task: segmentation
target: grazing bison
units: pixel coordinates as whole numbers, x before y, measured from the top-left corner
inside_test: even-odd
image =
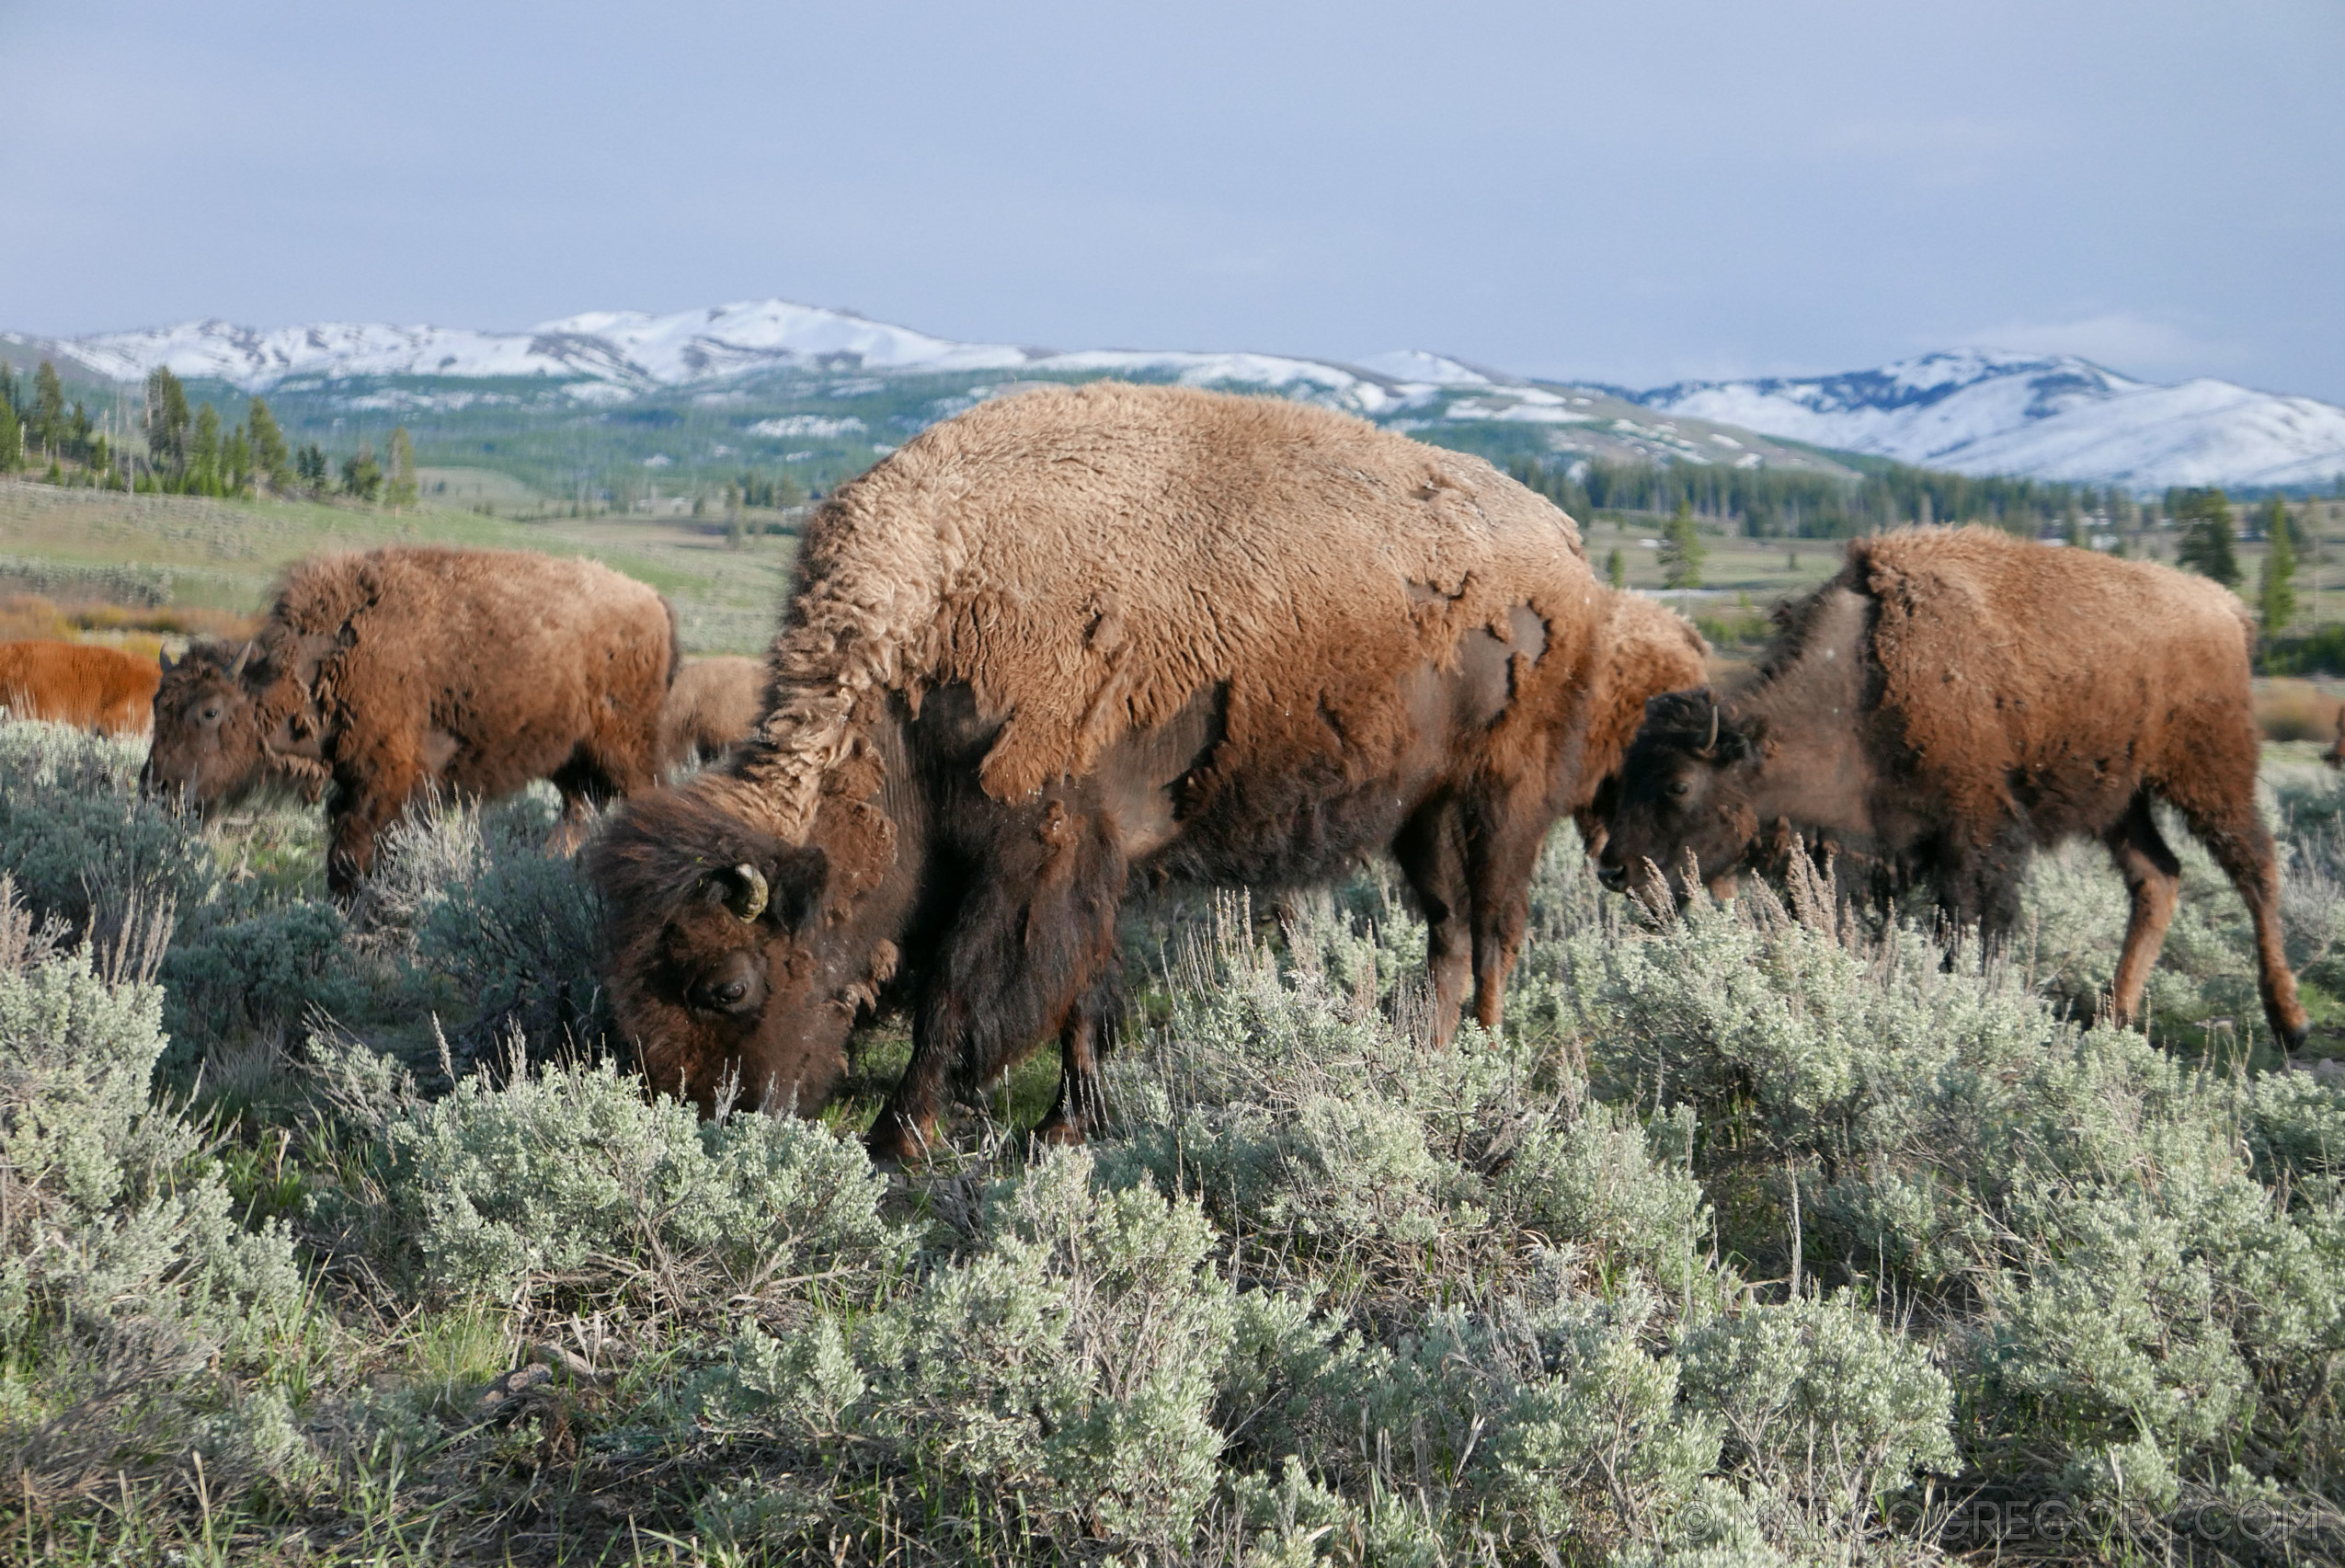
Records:
[[[398,546],[362,554],[312,558],[293,567],[255,639],[240,647],[200,644],[176,664],[164,660],[148,772],[152,786],[184,790],[208,810],[273,779],[330,795],[329,884],[344,896],[371,870],[376,835],[420,795],[435,789],[489,799],[549,778],[562,793],[574,825],[585,802],[642,791],[658,782],[658,723],[675,660],[673,617],[655,591],[595,563],[516,553]]]
[[[1691,854],[1696,876],[1714,883],[1779,859],[1793,838],[1874,870],[1882,884],[1927,878],[1948,915],[1996,939],[2014,924],[2023,862],[2034,847],[2090,835],[2107,845],[2130,891],[2133,910],[2112,991],[2116,1014],[2133,1018],[2178,898],[2179,864],[2158,831],[2151,803],[2170,804],[2213,854],[2247,902],[2256,931],[2262,1000],[2275,1035],[2292,1048],[2304,1042],[2307,1021],[2282,949],[2279,872],[2254,800],[2259,742],[2249,692],[2250,624],[2239,601],[2219,585],[2157,567],[1967,529],[1908,531],[1856,542],[1836,578],[1780,614],[1781,631],[1753,684],[1724,705],[1708,690],[1657,698],[1628,754],[1599,872],[1616,888],[1647,864],[1674,877]]]
[[[1617,795],[1619,768],[1653,697],[1701,685],[1707,680],[1709,647],[1698,630],[1682,616],[1647,596],[1615,591],[1592,681],[1580,795],[1570,808],[1588,854],[1599,854],[1606,840],[1606,821]]]
[[[157,670],[146,660],[109,647],[53,641],[23,641],[0,644],[0,706],[16,718],[46,720],[122,737],[145,733],[151,721],[151,704],[158,681]]]
[[[743,657],[724,657],[693,660],[681,666],[665,702],[661,720],[660,757],[664,767],[674,768],[689,762],[712,763],[755,730],[761,714],[765,672],[762,662]]]
[[[1527,914],[1527,886],[1547,830],[1578,791],[1581,712],[1606,606],[1569,518],[1479,460],[1424,446],[1343,416],[1280,401],[1101,383],[1001,399],[930,429],[829,499],[809,523],[771,666],[774,682],[759,734],[717,769],[625,806],[590,853],[609,915],[607,972],[617,1016],[656,1085],[710,1106],[730,1079],[754,1105],[818,1109],[840,1078],[850,1024],[882,994],[909,1005],[914,1055],[870,1142],[880,1156],[909,1156],[932,1137],[944,1091],[981,1087],[1051,1031],[1063,1054],[1059,1096],[1039,1134],[1078,1139],[1099,1107],[1095,1064],[1117,1017],[1115,919],[1132,873],[1218,884],[1307,885],[1389,845],[1427,914],[1439,1036],[1453,1028],[1471,974],[1477,1016],[1492,1026]]]

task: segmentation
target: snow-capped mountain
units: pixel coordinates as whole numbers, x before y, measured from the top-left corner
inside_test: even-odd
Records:
[[[2345,408],[2202,379],[2168,387],[2133,380],[2077,358],[1972,349],[1929,354],[1872,370],[1823,377],[1676,383],[1622,400],[1606,389],[1540,383],[1424,349],[1395,350],[1352,363],[1271,354],[1123,349],[1065,350],[956,341],[842,312],[767,299],[670,314],[587,312],[516,332],[340,323],[259,330],[216,320],[68,339],[43,346],[111,379],[136,380],[158,365],[259,391],[295,380],[380,376],[452,378],[544,377],[566,396],[597,404],[780,370],[869,375],[980,372],[1130,374],[1278,391],[1413,429],[1421,420],[1473,420],[1546,425],[1553,450],[1743,464],[1802,460],[1748,433],[1960,471],[2122,484],[2144,491],[2176,484],[2322,485],[2345,468]]]
[[[2167,387],[2133,380],[2078,358],[1968,349],[1930,354],[1872,370],[1824,377],[1680,383],[1642,394],[1644,406],[1805,442],[1954,471],[2119,484],[2144,490],[2176,485],[2266,486],[2327,483],[2345,467],[2345,410],[2308,398],[2266,394],[2208,378]]]

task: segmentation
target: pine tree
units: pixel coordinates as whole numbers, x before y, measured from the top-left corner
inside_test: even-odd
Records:
[[[263,399],[257,395],[250,399],[246,423],[255,470],[264,484],[276,489],[284,487],[290,476],[291,461],[285,438],[280,426]]]
[[[1606,563],[1607,575],[1609,585],[1617,590],[1627,588],[1628,578],[1625,557],[1622,550],[1616,546],[1608,554]]]
[[[221,423],[217,409],[206,402],[197,410],[193,435],[189,444],[187,471],[183,486],[185,493],[217,496],[223,492],[221,467],[223,452]]]
[[[38,371],[32,408],[27,422],[27,435],[30,444],[55,458],[68,437],[68,423],[62,383],[52,362],[44,359]]]
[[[2292,529],[2284,504],[2275,495],[2266,509],[2267,552],[2263,561],[2259,584],[2259,616],[2266,636],[2278,635],[2295,618],[2296,605],[2293,580],[2296,565]]]
[[[373,502],[379,495],[383,482],[383,471],[370,445],[362,444],[357,453],[344,461],[342,466],[343,490],[362,501]]]
[[[2198,571],[2228,588],[2236,589],[2243,578],[2235,549],[2236,537],[2228,498],[2220,488],[2194,489],[2181,490],[2171,502],[2170,510],[2183,534],[2176,555],[2177,566]]]
[[[231,431],[223,446],[222,464],[225,488],[230,494],[243,495],[251,488],[254,477],[254,461],[246,428],[240,424]]]
[[[0,399],[0,473],[13,472],[23,465],[24,459],[24,445],[22,427],[11,402],[6,399]]]
[[[1664,571],[1664,585],[1671,589],[1693,589],[1701,586],[1701,568],[1708,553],[1699,537],[1689,501],[1681,499],[1672,519],[1664,528],[1659,556]]]
[[[328,482],[328,465],[321,446],[315,442],[310,442],[298,449],[295,457],[296,474],[303,485],[314,493],[322,492]]]
[[[175,488],[186,472],[188,435],[193,420],[181,382],[166,367],[157,367],[147,378],[145,420],[150,466],[165,488]]]
[[[403,507],[414,507],[418,502],[419,492],[415,455],[411,439],[405,426],[395,427],[388,443],[388,463],[385,475],[384,500],[395,512]]]

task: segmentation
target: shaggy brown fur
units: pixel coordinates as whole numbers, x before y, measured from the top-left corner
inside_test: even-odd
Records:
[[[678,672],[662,712],[660,751],[664,766],[671,769],[690,762],[711,763],[756,730],[763,707],[765,671],[761,661],[741,657],[722,657],[688,661]]]
[[[1700,687],[1707,681],[1709,646],[1697,629],[1682,616],[1649,597],[1632,592],[1615,592],[1591,691],[1583,773],[1584,794],[1570,807],[1588,854],[1600,854],[1622,761],[1643,719],[1647,702],[1657,695]]]
[[[1065,1070],[1053,1133],[1080,1135],[1096,1054],[1113,1025],[1114,916],[1132,870],[1222,883],[1291,884],[1324,878],[1363,853],[1391,846],[1429,914],[1438,1013],[1445,1036],[1472,976],[1477,1015],[1493,1025],[1526,914],[1527,877],[1548,825],[1579,796],[1582,706],[1605,605],[1568,518],[1485,464],[1305,406],[1179,390],[1100,384],[1001,400],[931,429],[830,498],[810,522],[772,667],[775,684],[760,735],[721,768],[626,808],[601,841],[593,867],[611,911],[609,973],[615,1004],[657,1083],[710,1104],[722,1076],[738,1073],[753,1103],[818,1106],[831,1091],[851,1018],[887,983],[914,1007],[915,1057],[873,1143],[900,1154],[929,1136],[944,1089],[986,1083],[1046,1032],[1059,1033]]]
[[[331,787],[329,882],[344,895],[371,869],[376,835],[420,795],[439,788],[464,797],[497,798],[543,777],[560,788],[574,822],[587,802],[642,791],[657,783],[658,718],[675,660],[673,615],[654,590],[591,562],[517,553],[396,546],[360,555],[315,557],[294,566],[255,640],[242,648],[200,645],[175,667],[166,660],[154,704],[154,737],[147,775],[155,786],[186,790],[208,810],[276,777],[315,795]]]
[[[16,718],[46,720],[119,736],[145,734],[151,724],[151,704],[159,677],[156,669],[145,660],[109,647],[50,641],[0,643],[0,706]]]
[[[1645,864],[1675,876],[1689,853],[1702,879],[1728,878],[1799,841],[1873,868],[1888,886],[1915,876],[1930,879],[1948,915],[1999,938],[2017,919],[2019,874],[2032,848],[2088,835],[2105,842],[2128,885],[2133,910],[2113,989],[2116,1013],[2133,1018],[2177,900],[2179,867],[2154,821],[2153,800],[2172,805],[2226,871],[2255,921],[2263,1001],[2274,1033],[2293,1049],[2307,1025],[2281,944],[2278,866],[2254,802],[2259,741],[2248,683],[2252,625],[2238,600],[2216,584],[2163,567],[1968,529],[1905,531],[1852,544],[1842,573],[1782,615],[1783,627],[1754,685],[1722,708],[1709,692],[1659,699],[1629,753],[1601,871],[1617,887]]]

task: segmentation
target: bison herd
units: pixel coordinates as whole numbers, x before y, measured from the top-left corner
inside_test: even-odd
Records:
[[[1137,883],[1310,886],[1381,851],[1396,862],[1426,921],[1436,1044],[1466,1015],[1496,1028],[1540,849],[1559,817],[1573,817],[1606,883],[1653,910],[1806,857],[1850,898],[1928,887],[1946,919],[1993,942],[2012,928],[2025,859],[2037,847],[2089,836],[2109,847],[2133,899],[2112,1008],[2133,1018],[2176,901],[2179,868],[2151,807],[2165,801],[2206,845],[2248,905],[2271,1030],[2294,1048],[2307,1027],[2280,943],[2278,867],[2256,809],[2249,623],[2226,590],[2168,569],[1969,529],[1909,531],[1858,541],[1836,578],[1779,612],[1779,635],[1754,677],[1729,695],[1707,685],[1707,647],[1678,615],[1596,582],[1572,519],[1487,464],[1310,406],[1098,383],[1001,399],[931,429],[823,502],[808,521],[770,658],[679,663],[672,612],[654,591],[594,564],[514,554],[408,546],[308,561],[292,570],[256,637],[126,675],[96,659],[71,674],[71,721],[127,728],[124,704],[152,698],[147,786],[213,809],[271,782],[326,801],[334,891],[362,886],[381,831],[430,793],[487,798],[550,780],[576,840],[592,806],[618,799],[586,860],[605,910],[603,966],[618,1024],[655,1087],[697,1103],[818,1110],[843,1077],[849,1030],[876,1009],[909,1015],[913,1055],[869,1139],[875,1156],[917,1157],[946,1110],[1055,1034],[1061,1089],[1037,1137],[1079,1140],[1101,1116],[1098,1067],[1120,1016],[1117,912]],[[19,662],[0,667],[12,708],[41,712]]]

